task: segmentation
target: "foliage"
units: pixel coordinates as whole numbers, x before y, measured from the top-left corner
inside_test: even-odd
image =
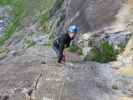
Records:
[[[118,52],[118,51],[114,49],[114,47],[107,42],[103,42],[102,44],[101,42],[101,47],[99,48],[94,47],[89,55],[86,56],[85,60],[89,60],[96,61],[102,63],[110,62],[111,61],[116,60],[116,59]]]
[[[43,4],[42,2],[43,7],[42,11],[40,12],[42,12],[39,18],[39,21],[43,27],[46,32],[48,29],[48,21],[50,13],[51,8],[52,10],[53,0],[43,0]]]
[[[23,0],[1,0],[0,3],[0,5],[12,5],[14,9],[13,10],[12,14],[14,18],[13,19],[10,24],[9,24],[5,33],[4,36],[3,35],[0,39],[0,46],[2,46],[12,35],[16,29],[20,22],[20,20],[22,16],[24,13],[24,4]]]
[[[82,49],[78,46],[76,44],[72,43],[68,50],[71,52],[81,54],[82,56]]]
[[[12,35],[21,24],[20,23],[22,22],[22,18],[29,15],[29,13],[33,13],[35,8],[32,7],[36,7],[36,11],[38,11],[37,17],[36,21],[38,21],[42,24],[40,25],[43,26],[44,30],[47,31],[48,29],[48,24],[49,12],[52,6],[53,2],[53,0],[36,0],[38,1],[34,0],[33,1],[31,0],[0,0],[0,5],[4,6],[5,5],[10,5],[13,9],[12,13],[11,14],[13,18],[10,24],[9,24],[7,29],[3,37],[0,38],[0,46],[3,46],[5,43]]]

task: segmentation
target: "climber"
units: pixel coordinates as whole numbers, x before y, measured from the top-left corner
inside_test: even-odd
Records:
[[[58,37],[56,37],[58,38],[54,40],[53,44],[53,48],[57,55],[58,59],[58,63],[60,63],[64,64],[66,60],[66,56],[65,49],[69,47],[71,42],[75,37],[78,31],[78,29],[76,25],[72,25],[68,28],[67,33],[63,34]]]

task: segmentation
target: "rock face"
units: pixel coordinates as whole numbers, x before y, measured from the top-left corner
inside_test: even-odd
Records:
[[[133,36],[132,36],[127,45],[124,52],[118,56],[118,61],[120,61],[126,64],[130,64],[133,65],[133,44],[132,46],[133,42]]]
[[[121,4],[121,0],[99,0],[101,1],[97,0],[87,0],[83,2],[84,1],[78,0],[76,2],[72,0],[69,0],[68,5],[67,11],[67,15],[68,19],[71,19],[72,20],[71,23],[79,25],[79,27],[84,31],[82,32],[94,31],[98,29],[100,29],[104,27],[106,27],[112,23],[114,20],[115,22],[115,16],[118,12],[119,8],[120,10]]]
[[[112,87],[112,84],[108,84],[112,78],[112,70],[107,67],[105,69],[104,65],[99,64],[94,62],[82,63],[72,64],[66,63],[65,65],[61,65],[54,62],[55,59],[52,58],[52,53],[50,48],[41,46],[37,47],[39,46],[28,49],[24,55],[19,56],[15,56],[15,57],[11,55],[2,61],[1,60],[0,70],[2,71],[0,74],[0,97],[3,98],[7,97],[10,98],[6,100],[24,100],[27,98],[31,97],[35,97],[35,100],[88,100],[107,100],[109,97],[109,100],[115,100],[116,96],[113,91],[111,87]],[[40,64],[41,59],[43,58],[46,62],[46,64]],[[109,70],[107,71],[104,70]],[[26,99],[29,100],[31,99]]]
[[[40,7],[40,2],[37,6],[31,5],[38,2],[37,0],[33,1],[34,0],[27,0],[27,6],[31,8],[28,8],[28,18],[32,18],[27,21],[27,16],[24,20],[24,29],[16,31],[13,36],[9,42],[7,46],[8,50],[6,56],[0,58],[0,100],[30,100],[30,97],[36,100],[119,100],[119,95],[126,95],[133,96],[132,83],[133,79],[126,76],[118,75],[118,71],[111,67],[119,67],[117,66],[110,63],[105,64],[101,64],[94,62],[81,62],[79,55],[68,54],[70,59],[68,61],[65,65],[57,64],[50,46],[42,46],[49,41],[45,38],[47,38],[45,33],[42,34],[42,32],[38,23],[33,22],[32,16],[38,14],[39,9],[36,9],[36,7]],[[52,27],[48,27],[52,30],[49,32],[55,35],[55,30],[60,31],[62,27],[66,28],[70,24],[76,24],[81,28],[81,32],[90,33],[84,35],[85,39],[84,48],[84,56],[91,50],[88,47],[88,39],[93,35],[93,38],[96,38],[100,41],[99,34],[100,36],[105,35],[104,32],[102,32],[96,35],[91,33],[90,31],[96,31],[111,26],[114,21],[116,26],[120,13],[123,13],[123,9],[127,9],[126,6],[132,12],[132,4],[131,0],[128,0],[127,4],[121,11],[120,9],[122,5],[122,0],[63,0],[56,0],[55,4],[51,12],[51,15],[49,19]],[[124,53],[122,53],[122,57],[119,59],[121,68],[121,62],[126,58],[131,62],[127,64],[132,65],[132,59],[129,59],[128,57],[132,58],[133,53],[132,52],[132,38],[131,38],[126,48]],[[132,23],[124,24],[125,20],[127,21],[126,17],[122,17],[120,22],[120,24],[124,25],[129,26],[127,32],[132,33]],[[29,43],[31,47],[26,48],[24,42]],[[37,43],[33,47],[30,40]],[[30,16],[30,12],[33,7],[34,9],[32,14]],[[133,17],[129,14],[130,23]],[[91,43],[94,45],[99,44],[94,41]],[[131,69],[127,69],[126,71],[126,72]],[[122,31],[118,30],[114,32]],[[70,62],[76,59],[76,61]],[[123,65],[126,66],[126,64]]]
[[[116,27],[118,24],[119,28],[117,29],[122,28],[124,28],[130,32],[131,32],[132,36],[131,36],[129,41],[128,42],[124,52],[118,56],[118,61],[125,63],[123,64],[128,64],[129,66],[129,64],[133,65],[133,55],[132,57],[133,53],[133,48],[132,50],[133,46],[132,43],[133,45],[133,30],[132,29],[133,25],[132,21],[133,17],[133,11],[132,13],[133,9],[133,1],[131,0],[127,0],[126,4],[123,6],[122,11],[121,9],[117,17],[119,18],[117,22],[116,20],[117,25],[116,23]]]
[[[115,14],[116,15],[121,7],[122,3],[122,0],[116,0],[118,1],[114,0],[84,0],[86,1],[79,0],[73,1],[75,0],[68,0],[66,1],[65,2],[63,8],[65,11],[64,18],[65,20],[64,25],[65,23],[64,27],[66,28],[68,24],[74,24],[78,25],[83,33],[90,31],[95,31],[101,29],[105,27],[107,27],[116,20]]]
[[[12,10],[13,9],[9,6],[3,6],[5,7],[0,7],[0,38],[2,36],[6,29],[8,25],[11,20],[11,16],[10,13]]]
[[[128,43],[126,48],[123,54],[128,56],[133,54],[133,44],[132,46],[133,40],[133,36],[132,36]]]

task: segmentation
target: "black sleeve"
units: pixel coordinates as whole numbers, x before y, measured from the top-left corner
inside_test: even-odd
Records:
[[[59,46],[59,53],[58,62],[60,63],[62,59],[63,55],[63,51],[65,47],[65,37],[63,36],[61,37],[59,43],[60,41]]]

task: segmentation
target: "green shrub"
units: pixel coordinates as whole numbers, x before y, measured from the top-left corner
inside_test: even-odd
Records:
[[[82,54],[82,49],[78,46],[76,44],[72,43],[68,50],[71,52],[80,54],[81,56]]]
[[[116,60],[116,59],[118,52],[118,51],[114,49],[114,47],[107,42],[103,42],[102,44],[101,42],[101,45],[99,49],[98,49],[95,47],[93,48],[90,54],[85,57],[85,60],[89,60],[96,61],[102,63],[110,62],[111,61]]]
[[[52,8],[53,4],[53,0],[43,0],[42,5],[43,7],[42,12],[39,17],[39,21],[40,23],[43,27],[44,31],[49,31],[48,28],[49,20],[48,22],[49,19],[50,11]]]

